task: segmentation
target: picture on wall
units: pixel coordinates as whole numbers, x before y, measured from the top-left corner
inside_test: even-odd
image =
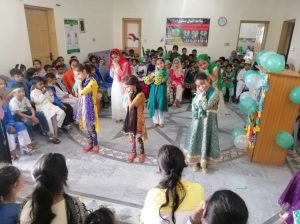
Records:
[[[79,41],[79,24],[78,20],[72,19],[65,19],[64,22],[65,30],[66,42],[67,50],[67,54],[78,53],[80,52]]]
[[[166,31],[166,45],[173,45],[198,46],[207,46],[208,42],[210,23],[210,18],[167,18]]]

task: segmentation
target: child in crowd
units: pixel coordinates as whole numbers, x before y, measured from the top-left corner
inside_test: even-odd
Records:
[[[217,161],[220,156],[220,152],[218,136],[217,114],[219,99],[219,92],[213,87],[211,85],[207,75],[204,73],[199,73],[195,78],[195,82],[197,90],[196,96],[194,98],[192,102],[192,122],[187,136],[185,141],[184,148],[187,153],[187,162],[193,165],[193,171],[198,171],[201,167],[203,172],[207,172],[207,163],[211,161]]]
[[[17,148],[16,141],[16,137],[18,140],[18,142],[22,151],[29,153],[31,153],[37,146],[34,144],[32,144],[30,137],[28,133],[25,125],[21,122],[15,122],[11,113],[8,106],[3,106],[4,116],[4,122],[7,134],[7,137],[11,154],[12,160],[14,160],[18,159],[18,157],[16,153]]]
[[[50,135],[50,139],[53,143],[58,144],[61,142],[58,137],[58,128],[61,128],[63,124],[66,115],[64,111],[57,106],[53,105],[54,100],[54,96],[53,95],[50,91],[46,91],[44,80],[40,77],[38,76],[33,79],[33,84],[34,88],[31,92],[31,99],[32,101],[35,105],[36,109],[38,112],[42,112],[45,116],[49,127]]]
[[[147,71],[147,75],[155,71],[156,57],[152,57],[151,60],[152,61],[148,64]]]
[[[73,70],[73,68],[80,62],[77,59],[73,58],[71,58],[69,62],[69,70],[65,72],[65,73],[62,78],[62,81],[69,92],[70,93],[74,96],[75,96],[73,91],[72,90],[75,83],[74,75]]]
[[[160,58],[159,57],[156,61],[156,68],[155,73],[152,73],[147,76],[144,80],[147,85],[150,85],[150,93],[148,103],[148,108],[150,113],[150,117],[152,117],[153,121],[153,125],[154,127],[158,127],[158,126],[162,128],[164,127],[164,112],[168,111],[167,98],[167,84],[169,76],[169,75],[165,67],[164,59]]]
[[[45,75],[46,91],[48,91],[53,98],[53,104],[57,106],[64,111],[66,115],[63,122],[63,125],[67,130],[71,128],[72,127],[72,123],[74,123],[74,116],[73,109],[71,105],[67,103],[63,103],[56,93],[56,87],[55,89],[56,83],[56,78],[54,74],[53,73],[49,73]]]
[[[97,103],[98,105],[98,86],[96,80],[92,76],[92,65],[88,64],[83,65],[78,63],[73,69],[75,76],[82,82],[78,86],[78,94],[80,99],[79,102],[77,117],[78,122],[81,129],[87,131],[88,137],[88,145],[82,149],[86,153],[92,150],[93,153],[99,153],[99,147],[97,137],[97,133],[99,130],[99,123],[98,112],[99,114]]]
[[[15,69],[19,69],[20,70],[22,74],[22,78],[25,78],[26,70],[26,66],[23,64],[16,64],[15,67]]]
[[[138,60],[134,59],[131,59],[131,67],[132,75],[137,76],[138,74]]]
[[[170,53],[171,58],[171,62],[172,61],[176,58],[180,57],[180,54],[178,52],[179,49],[177,45],[173,45],[171,55]]]
[[[247,59],[244,64],[244,68],[240,70],[237,76],[236,81],[237,79],[236,96],[236,101],[238,101],[241,94],[245,88],[246,86],[244,78],[244,74],[245,72],[250,70],[251,68],[251,60]]]
[[[50,64],[46,64],[44,67],[44,69],[46,73],[46,74],[51,73],[55,73],[55,72],[53,68]]]
[[[143,92],[145,95],[146,99],[148,99],[149,95],[149,86],[145,84],[144,79],[146,77],[147,73],[147,67],[145,63],[145,58],[143,57],[141,57],[139,61],[137,72],[137,77],[138,79]]]
[[[116,222],[114,214],[111,210],[105,207],[102,207],[97,210],[89,214],[84,223],[85,224],[116,224]]]
[[[233,70],[232,69],[232,65],[230,64],[228,64],[225,69],[225,70],[222,74],[222,81],[223,79],[222,88],[222,92],[224,96],[226,95],[226,91],[229,90],[229,102],[231,102],[235,99],[233,99],[234,93],[234,89],[235,75]]]
[[[144,106],[146,99],[138,80],[135,76],[125,76],[124,81],[125,87],[128,93],[128,101],[127,112],[123,128],[123,132],[130,137],[131,141],[132,148],[132,152],[128,158],[128,162],[131,163],[133,162],[137,155],[136,148],[136,140],[138,141],[140,153],[139,162],[142,163],[145,161],[144,142],[147,138],[146,125],[144,115]]]
[[[7,84],[7,88],[8,90],[12,90],[12,86],[15,84],[22,86],[25,92],[26,97],[30,99],[30,95],[28,87],[27,82],[24,82],[22,74],[20,70],[15,68],[10,70],[10,74],[12,78]]]
[[[189,96],[187,97],[192,98],[195,91],[195,77],[199,72],[199,68],[197,64],[198,63],[192,62],[191,63],[188,69],[186,69],[185,74],[184,83],[185,93]]]
[[[180,57],[181,61],[182,62],[186,62],[184,61],[188,60],[189,56],[187,54],[187,48],[183,47],[185,48],[182,48],[182,53]]]
[[[25,80],[26,80],[29,92],[31,91],[32,85],[32,80],[35,75],[36,77],[36,72],[34,68],[28,68],[25,74]]]
[[[179,108],[182,101],[182,96],[184,89],[184,74],[181,63],[180,59],[176,58],[173,61],[172,67],[170,70],[170,83],[172,87],[175,94],[175,101],[174,106],[178,107]]]
[[[35,68],[36,74],[37,76],[44,77],[46,75],[46,71],[42,68],[42,62],[40,60],[36,59],[33,61],[33,67]]]
[[[64,65],[66,71],[68,68],[68,67],[65,63],[65,61],[63,57],[62,56],[58,56],[60,57],[57,57],[56,62]]]
[[[35,112],[30,102],[26,96],[23,88],[18,86],[14,86],[13,89],[14,97],[10,100],[9,105],[9,107],[14,117],[15,121],[24,123],[26,127],[31,139],[35,138],[34,137],[33,126],[39,124],[43,135],[47,135],[49,131],[49,127],[46,119],[43,113],[41,112]]]
[[[13,224],[18,223],[17,219],[19,212],[20,206],[17,202],[18,195],[24,186],[24,182],[23,178],[19,169],[13,166],[9,165],[2,165],[0,168],[0,211],[1,223],[6,224]]]
[[[172,66],[172,64],[170,60],[165,60],[165,69],[169,72]]]

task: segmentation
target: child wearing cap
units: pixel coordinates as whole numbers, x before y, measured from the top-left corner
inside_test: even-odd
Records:
[[[237,79],[236,96],[236,101],[238,101],[241,94],[245,88],[246,87],[244,77],[243,77],[245,72],[251,69],[251,60],[247,59],[246,61],[245,59],[244,68],[241,70],[240,70],[237,76],[236,81]]]

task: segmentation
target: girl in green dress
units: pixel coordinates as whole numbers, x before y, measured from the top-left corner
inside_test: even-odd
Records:
[[[184,148],[187,154],[187,159],[188,163],[193,165],[193,170],[198,171],[201,167],[203,172],[207,172],[207,164],[212,161],[217,162],[220,156],[220,152],[218,135],[217,114],[219,99],[219,91],[212,86],[211,85],[207,75],[204,73],[198,73],[195,78],[195,82],[197,91],[195,96],[192,102],[192,122],[187,136],[185,141]]]

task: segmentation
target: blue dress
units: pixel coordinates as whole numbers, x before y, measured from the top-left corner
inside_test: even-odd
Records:
[[[9,109],[9,108],[6,104],[3,108],[4,114],[3,122],[5,126],[7,133],[8,131],[10,126],[12,126],[16,129],[16,133],[20,132],[24,130],[26,130],[26,125],[25,127],[24,123],[20,122],[16,122],[13,117],[10,110]]]
[[[16,203],[12,203],[8,204],[0,204],[0,223],[7,224],[16,224],[17,222],[18,215],[20,207],[20,205]]]

